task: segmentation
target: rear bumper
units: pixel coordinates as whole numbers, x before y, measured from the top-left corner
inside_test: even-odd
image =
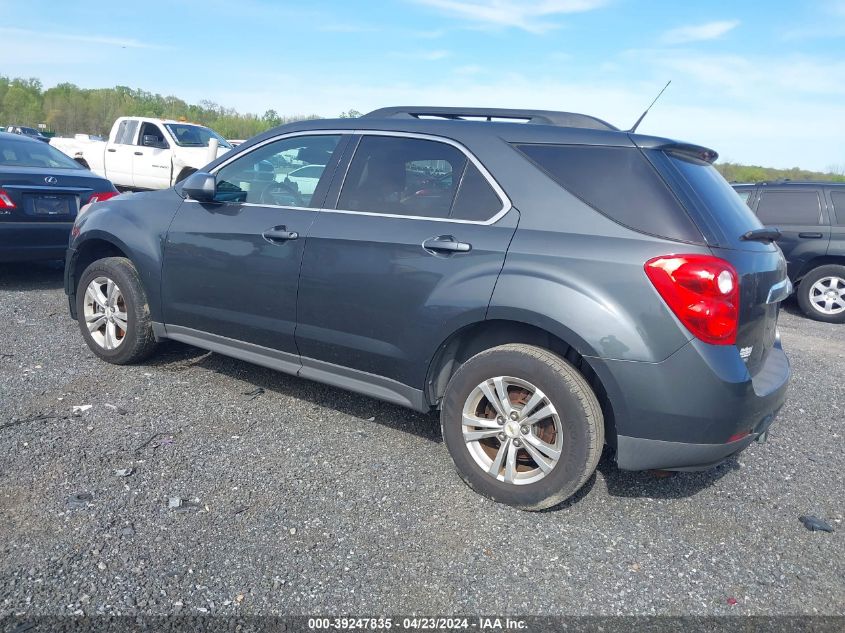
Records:
[[[663,469],[674,470],[699,470],[714,466],[745,448],[767,430],[784,404],[790,373],[789,363],[778,337],[763,366],[752,379],[735,346],[715,346],[693,341],[661,363],[589,360],[606,387],[612,404],[615,421],[616,461],[621,470]]]
[[[621,470],[647,470],[652,469],[694,471],[704,470],[717,466],[731,456],[740,452],[766,432],[776,416],[776,412],[765,417],[752,433],[738,440],[721,444],[708,444],[673,442],[624,436],[617,436],[617,465]]]
[[[0,227],[0,262],[11,262],[58,259],[64,259],[73,222],[1,222]]]

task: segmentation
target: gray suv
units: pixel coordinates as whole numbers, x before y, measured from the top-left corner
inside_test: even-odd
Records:
[[[784,258],[773,237],[711,165],[717,154],[701,146],[621,131],[594,117],[563,112],[408,107],[381,109],[359,119],[306,121],[282,126],[251,139],[170,190],[123,195],[85,208],[76,222],[67,254],[65,284],[71,310],[88,345],[100,359],[118,364],[142,361],[162,339],[172,339],[422,411],[439,410],[443,438],[460,476],[476,491],[498,501],[531,510],[549,507],[573,495],[593,473],[606,444],[621,469],[704,470],[763,437],[784,401],[790,369],[777,332],[778,305],[791,291]]]
[[[787,259],[789,277],[796,286],[798,303],[806,315],[816,320],[832,323],[845,323],[845,183],[823,182],[802,182],[784,180],[752,184],[733,184],[734,188],[765,225],[776,227],[781,234],[777,241]]]

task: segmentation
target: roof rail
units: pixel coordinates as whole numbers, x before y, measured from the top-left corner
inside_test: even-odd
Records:
[[[527,110],[496,108],[464,108],[416,106],[383,107],[366,114],[361,118],[400,118],[490,121],[519,122],[567,127],[619,131],[615,126],[593,116],[575,113],[543,110]]]

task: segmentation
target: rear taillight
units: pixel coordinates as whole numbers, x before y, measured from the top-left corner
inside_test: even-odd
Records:
[[[668,255],[649,260],[644,267],[647,275],[663,299],[674,313],[695,337],[707,343],[717,345],[735,345],[739,315],[739,284],[737,272],[729,262],[713,256],[695,254],[691,255]]]
[[[97,202],[101,202],[109,199],[118,195],[119,195],[119,191],[107,191],[103,192],[92,193],[88,201],[89,204]]]
[[[10,213],[16,206],[7,192],[0,188],[0,213]]]

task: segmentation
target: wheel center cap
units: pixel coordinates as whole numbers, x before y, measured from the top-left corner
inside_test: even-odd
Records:
[[[504,427],[504,431],[506,435],[510,438],[515,438],[519,437],[520,431],[520,424],[515,421],[508,421]]]

